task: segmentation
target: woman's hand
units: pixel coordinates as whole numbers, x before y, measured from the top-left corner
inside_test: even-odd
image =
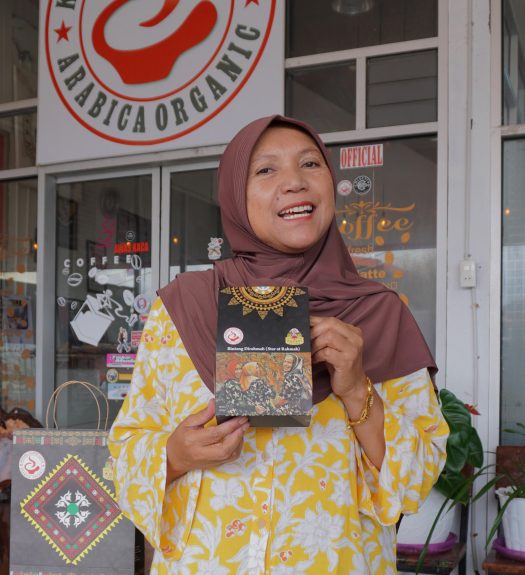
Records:
[[[360,329],[332,317],[314,317],[310,317],[312,350],[312,359],[314,363],[325,362],[328,368],[334,393],[340,397],[345,407],[349,419],[355,421],[360,417],[367,398],[366,374],[363,369],[362,357],[363,353],[363,341],[362,334]],[[374,401],[367,420],[363,423],[353,427],[353,431],[362,448],[376,468],[380,470],[385,455],[384,422],[384,407],[380,397],[374,389]]]
[[[167,446],[167,463],[168,467],[167,484],[191,470],[211,468],[237,459],[242,451],[244,431],[249,428],[248,417],[236,417],[215,426],[203,427],[214,418],[215,410],[215,402],[212,398],[205,409],[189,416],[180,423],[168,439]]]
[[[333,392],[344,400],[345,397],[349,398],[362,394],[366,387],[366,376],[364,372],[362,363],[363,341],[361,330],[334,317],[326,317],[310,316],[312,359],[313,363],[325,362],[330,373]]]

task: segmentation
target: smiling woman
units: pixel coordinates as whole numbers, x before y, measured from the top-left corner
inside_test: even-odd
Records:
[[[304,132],[294,127],[278,124],[264,132],[254,149],[248,171],[246,194],[248,219],[255,235],[266,244],[285,253],[300,253],[310,248],[325,235],[334,216],[335,205],[332,176],[321,152],[311,137]]]
[[[121,507],[156,548],[152,574],[243,573],[387,575],[395,574],[395,525],[402,513],[415,512],[430,490],[444,463],[448,429],[437,403],[430,376],[437,368],[410,312],[396,294],[380,284],[360,277],[349,255],[336,224],[334,212],[334,174],[326,148],[312,128],[298,120],[275,116],[258,119],[241,130],[224,151],[219,170],[218,191],[223,226],[234,257],[216,263],[212,271],[183,273],[159,292],[160,298],[153,304],[139,349],[130,391],[112,430],[110,444],[116,463],[115,481]],[[239,286],[303,286],[308,288],[313,375],[311,426],[307,428],[250,428],[246,417],[235,417],[217,425],[213,395],[217,332],[217,289]],[[230,389],[246,398],[258,414],[272,403],[285,413],[303,386],[303,366],[300,356],[288,355],[282,366],[282,385],[265,389],[261,368],[255,361],[241,367],[238,383],[232,378]]]

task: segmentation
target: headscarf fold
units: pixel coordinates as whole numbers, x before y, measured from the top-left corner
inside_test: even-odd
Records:
[[[272,124],[285,125],[301,130],[312,138],[322,153],[332,175],[335,195],[336,179],[328,151],[315,131],[308,125],[295,119],[274,115],[255,120],[242,129],[228,145],[221,159],[218,175],[218,193],[223,227],[234,257],[216,263],[213,270],[181,273],[169,284],[158,292],[181,337],[187,351],[205,385],[213,392],[214,386],[218,290],[228,286],[283,285],[304,286],[308,288],[310,314],[320,316],[332,316],[362,329],[364,342],[363,363],[366,374],[376,383],[407,375],[426,366],[433,375],[438,369],[412,314],[396,293],[379,283],[360,277],[341,237],[334,218],[326,234],[312,247],[300,254],[283,253],[263,243],[252,230],[247,216],[246,187],[251,153],[263,132]],[[331,393],[330,377],[325,364],[315,364],[313,368],[313,401],[317,404]]]

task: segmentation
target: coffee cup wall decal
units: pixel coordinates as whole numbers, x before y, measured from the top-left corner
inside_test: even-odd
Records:
[[[196,5],[181,25],[166,38],[153,45],[138,49],[130,50],[121,50],[110,46],[105,37],[105,27],[109,20],[128,0],[115,0],[103,10],[97,19],[93,28],[92,36],[93,46],[97,53],[114,67],[125,84],[143,84],[163,80],[170,74],[178,58],[184,53],[206,39],[212,31],[217,21],[217,11],[213,3],[208,0],[203,0]],[[165,20],[177,7],[179,0],[165,0],[163,6],[158,14],[152,18],[141,23],[142,27],[153,27]]]

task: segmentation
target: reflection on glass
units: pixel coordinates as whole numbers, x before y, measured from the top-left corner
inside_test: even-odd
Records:
[[[171,175],[170,189],[171,197],[170,230],[170,281],[180,272],[204,270],[211,268],[214,261],[228,256],[229,248],[223,236],[220,218],[220,212],[217,201],[216,178],[216,169],[210,169],[187,172],[176,172]]]
[[[36,235],[37,213],[37,183],[36,179],[0,183],[0,384],[0,405],[6,412],[15,407],[21,407],[34,413],[35,405],[35,329],[36,307],[36,264],[37,252]]]
[[[437,121],[437,50],[424,51],[378,57],[367,60],[367,128],[379,127]]]
[[[2,73],[2,80],[0,84],[0,103],[36,97],[37,91],[38,33],[39,0],[1,0],[0,5],[0,21],[2,42],[0,42],[0,69]]]
[[[431,349],[435,349],[436,267],[436,182],[437,146],[435,137],[418,137],[369,143],[362,145],[350,144],[331,147],[337,180],[336,217],[343,238],[361,276],[378,281],[398,292],[403,301],[409,305]]]
[[[36,163],[36,113],[0,117],[0,170],[20,168],[34,166]]]
[[[109,397],[111,420],[115,417],[129,386],[136,351],[153,297],[151,281],[151,175],[138,176],[58,185],[56,200],[56,385],[72,379],[87,381],[98,386]],[[66,389],[59,403],[61,427],[90,427],[96,423],[96,408],[90,393],[77,385]]]
[[[356,76],[355,61],[341,64],[297,69],[288,71],[286,75],[286,114],[308,122],[320,133],[355,129],[355,122],[356,104],[355,100],[356,86]]]
[[[514,428],[517,422],[525,424],[525,387],[522,382],[525,369],[525,228],[523,224],[525,216],[525,195],[523,185],[525,177],[525,139],[504,141],[503,154],[502,241],[501,361],[501,429]],[[505,444],[522,443],[522,437],[502,432],[501,442]]]
[[[525,6],[523,0],[503,0],[503,16],[502,20],[503,34],[502,54],[503,58],[503,76],[502,80],[503,92],[502,104],[503,108],[503,125],[525,123],[525,35],[524,31],[525,23]]]
[[[438,10],[438,0],[287,0],[287,7],[287,57],[292,57],[405,41],[437,36]]]

